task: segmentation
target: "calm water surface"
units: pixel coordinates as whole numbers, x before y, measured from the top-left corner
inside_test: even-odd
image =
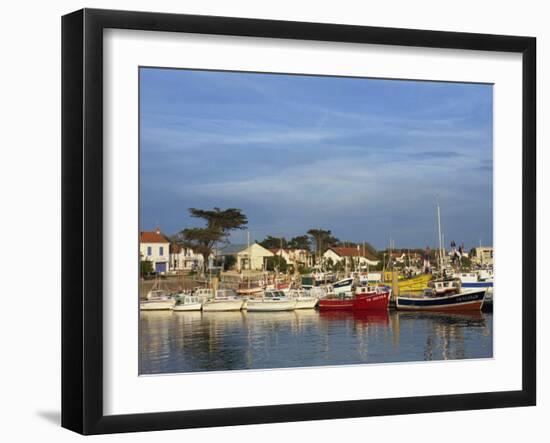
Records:
[[[236,312],[191,312],[149,311],[140,312],[139,344],[140,348],[140,373],[145,374],[315,366],[476,358],[490,358],[493,354],[493,313],[450,314],[392,311],[380,313],[322,312],[315,310],[299,310],[291,312],[258,313]]]

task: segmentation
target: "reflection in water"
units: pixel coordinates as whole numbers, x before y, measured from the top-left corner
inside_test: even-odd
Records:
[[[275,368],[414,361],[477,358],[492,358],[492,314],[472,313],[437,313],[392,311],[388,312],[351,312],[300,310],[288,312],[188,312],[144,311],[140,313],[140,374],[150,374],[261,368]]]

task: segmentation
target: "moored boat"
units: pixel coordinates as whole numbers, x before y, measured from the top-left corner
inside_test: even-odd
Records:
[[[387,287],[375,286],[361,286],[356,289],[353,307],[354,310],[387,310],[388,308],[391,294],[391,290]]]
[[[176,303],[175,299],[170,296],[167,291],[159,289],[152,289],[147,295],[147,299],[140,302],[140,310],[168,310],[172,308]]]
[[[202,300],[198,296],[187,294],[176,297],[177,302],[172,308],[172,310],[177,312],[182,311],[200,311],[202,308]]]
[[[282,291],[274,290],[266,290],[261,298],[256,298],[247,300],[247,312],[258,312],[263,311],[267,312],[278,311],[291,311],[295,309],[297,303],[296,300],[285,295]]]
[[[202,306],[202,310],[206,312],[231,311],[240,311],[244,304],[244,300],[241,298],[235,295],[234,291],[224,289],[216,291],[216,296],[205,301]]]
[[[354,294],[350,291],[346,291],[348,292],[332,293],[327,294],[324,298],[319,299],[318,306],[320,310],[353,310],[354,300]]]
[[[438,295],[431,289],[427,289],[422,297],[396,296],[396,308],[402,310],[415,310],[438,311],[465,311],[469,310],[478,311],[482,308],[486,292],[485,289],[477,290],[463,290],[457,293]]]
[[[295,290],[290,290],[289,295],[290,298],[296,301],[295,309],[313,309],[317,305],[319,298],[313,295],[308,291],[297,289],[299,290],[293,289]]]

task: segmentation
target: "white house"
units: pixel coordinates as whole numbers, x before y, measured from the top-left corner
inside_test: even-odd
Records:
[[[167,273],[169,269],[170,247],[170,241],[161,233],[159,227],[154,231],[142,231],[140,234],[140,250],[141,260],[144,260],[152,262],[153,270],[158,273],[163,274]]]
[[[358,267],[374,266],[378,265],[380,260],[367,251],[363,251],[361,247],[329,247],[323,255],[323,260],[331,259],[333,263],[342,262],[340,261],[347,260],[350,264],[352,259]]]
[[[287,264],[296,266],[299,265],[308,266],[312,266],[312,260],[313,258],[309,250],[305,249],[289,248],[276,248],[274,249],[268,249],[276,256],[281,256],[285,260]]]
[[[204,260],[202,254],[195,253],[193,249],[184,247],[176,244],[170,244],[170,271],[185,271],[196,270],[202,268]]]
[[[265,262],[268,257],[272,257],[275,255],[270,251],[257,243],[253,243],[248,247],[245,245],[230,245],[218,251],[217,255],[221,257],[228,256],[235,256],[236,260],[236,263],[234,267],[237,271],[246,270],[261,270],[265,269]]]

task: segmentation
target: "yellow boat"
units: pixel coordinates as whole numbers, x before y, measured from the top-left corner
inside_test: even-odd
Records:
[[[398,279],[398,285],[399,291],[404,293],[411,292],[415,292],[422,291],[428,287],[428,283],[432,278],[432,274],[422,274],[411,278],[403,279]],[[385,275],[384,275],[386,283],[391,285],[392,281],[392,276],[391,272],[385,272]]]

